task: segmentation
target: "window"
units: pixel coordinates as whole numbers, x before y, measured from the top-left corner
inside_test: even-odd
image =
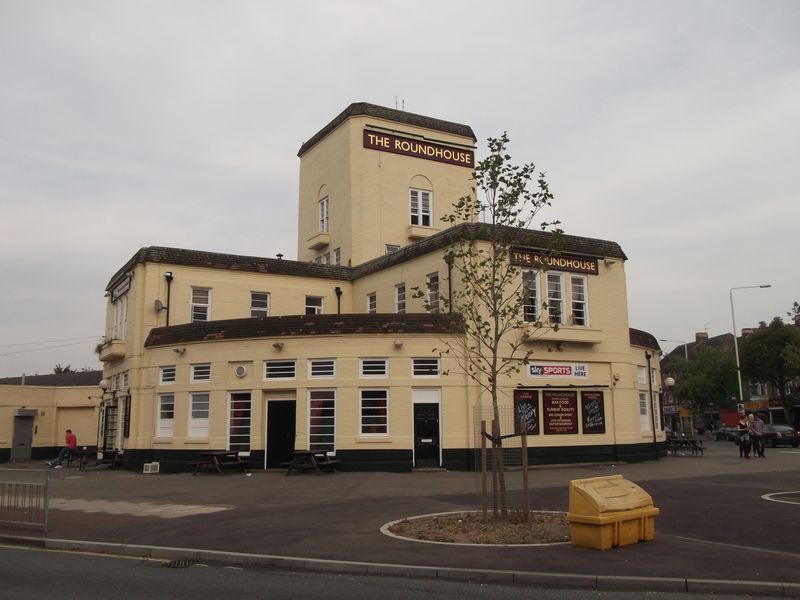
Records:
[[[538,287],[539,274],[537,270],[533,269],[522,269],[522,278],[523,284],[522,288],[523,298],[523,317],[525,322],[536,322],[540,320],[539,312]]]
[[[331,452],[335,450],[335,390],[311,390],[309,394],[309,451],[314,452]]]
[[[269,316],[269,293],[263,292],[251,292],[251,317],[265,317]]]
[[[176,366],[164,366],[160,368],[160,384],[171,384],[175,382],[176,378]]]
[[[557,324],[561,324],[564,311],[564,307],[562,277],[561,273],[547,273],[548,299],[548,314],[550,323]]]
[[[335,359],[315,359],[309,361],[309,377],[314,378],[328,378],[335,377]]]
[[[250,449],[251,419],[251,396],[249,392],[230,393],[229,441],[229,450],[239,453],[249,453]]]
[[[127,293],[115,299],[117,300],[113,302],[114,311],[113,311],[112,334],[112,338],[119,340],[125,339],[126,332],[127,310]]]
[[[360,377],[367,377],[384,378],[388,376],[388,360],[385,358],[365,358],[360,360]]]
[[[396,313],[402,314],[406,312],[406,290],[405,283],[400,283],[395,286],[395,299]]]
[[[265,379],[291,379],[295,378],[296,374],[295,360],[273,360],[265,362]]]
[[[337,265],[337,266],[341,265],[341,248],[337,248],[333,250],[332,264]]]
[[[640,420],[640,426],[642,432],[646,432],[650,431],[650,426],[648,409],[648,405],[647,394],[641,391],[639,394]]]
[[[306,296],[305,305],[305,314],[308,315],[323,314],[323,298],[316,296]]]
[[[319,202],[319,222],[320,232],[329,232],[329,201],[328,197],[323,197]]]
[[[377,301],[376,292],[372,292],[367,295],[367,312],[370,314],[375,314],[377,311]]]
[[[429,312],[434,313],[439,313],[439,277],[438,272],[426,275],[426,281],[428,293],[427,296],[427,303],[429,307]]]
[[[412,361],[412,372],[414,377],[435,377],[439,375],[439,358],[414,358]]]
[[[211,290],[204,288],[191,288],[191,322],[196,322],[209,321],[210,319]]]
[[[322,264],[322,256],[318,256],[311,260],[311,262],[314,264]]]
[[[360,391],[360,433],[363,435],[388,435],[388,390],[384,389],[365,389]]]
[[[126,370],[122,373],[122,389],[126,391],[129,387],[129,372],[130,371]]]
[[[323,264],[328,265],[332,264],[331,263],[331,256],[329,252],[323,255]]]
[[[192,382],[210,381],[211,365],[207,363],[205,364],[195,364],[191,366],[192,372]]]
[[[188,433],[188,437],[197,438],[204,438],[208,437],[209,416],[210,395],[207,391],[202,393],[194,393],[190,394],[190,415]]]
[[[584,326],[588,325],[587,301],[586,288],[586,277],[573,275],[570,278],[571,284],[572,324],[578,326]]]
[[[647,371],[645,366],[637,366],[637,379],[638,383],[643,385],[647,383],[646,375]]]
[[[432,220],[432,192],[428,191],[411,188],[409,191],[410,195],[410,222],[412,225],[431,226]]]
[[[394,253],[398,251],[399,251],[400,247],[399,245],[390,244],[386,244],[385,247],[385,253],[386,255]]]
[[[159,405],[158,408],[157,437],[169,438],[173,436],[174,414],[174,394],[161,394],[158,398]]]

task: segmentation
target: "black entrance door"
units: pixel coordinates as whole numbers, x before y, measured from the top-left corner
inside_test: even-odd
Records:
[[[283,463],[291,460],[294,449],[296,418],[296,402],[292,400],[275,400],[267,402],[267,468],[278,468]]]
[[[414,445],[415,467],[419,468],[430,467],[439,467],[440,446],[439,437],[439,404],[433,403],[414,403]]]

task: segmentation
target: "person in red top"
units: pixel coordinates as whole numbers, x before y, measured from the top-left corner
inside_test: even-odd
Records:
[[[54,460],[47,462],[47,465],[51,468],[60,468],[63,461],[67,459],[70,455],[74,454],[77,448],[77,439],[70,428],[65,431],[65,447],[61,449],[58,455]]]

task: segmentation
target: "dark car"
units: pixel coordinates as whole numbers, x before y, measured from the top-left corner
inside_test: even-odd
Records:
[[[764,445],[773,448],[780,445],[786,446],[790,445],[796,449],[800,443],[797,432],[794,428],[784,425],[768,425],[765,426],[765,432],[763,437]]]
[[[738,438],[737,429],[736,427],[725,426],[720,428],[713,432],[713,439],[717,441],[732,441],[736,442]]]

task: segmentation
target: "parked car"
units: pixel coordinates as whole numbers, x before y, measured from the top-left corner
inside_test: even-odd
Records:
[[[731,441],[735,442],[738,440],[737,427],[723,426],[713,432],[713,439],[717,441]]]
[[[765,431],[763,439],[765,445],[773,448],[780,445],[790,446],[797,448],[800,444],[797,432],[794,428],[784,425],[773,425],[769,424],[765,426]]]

